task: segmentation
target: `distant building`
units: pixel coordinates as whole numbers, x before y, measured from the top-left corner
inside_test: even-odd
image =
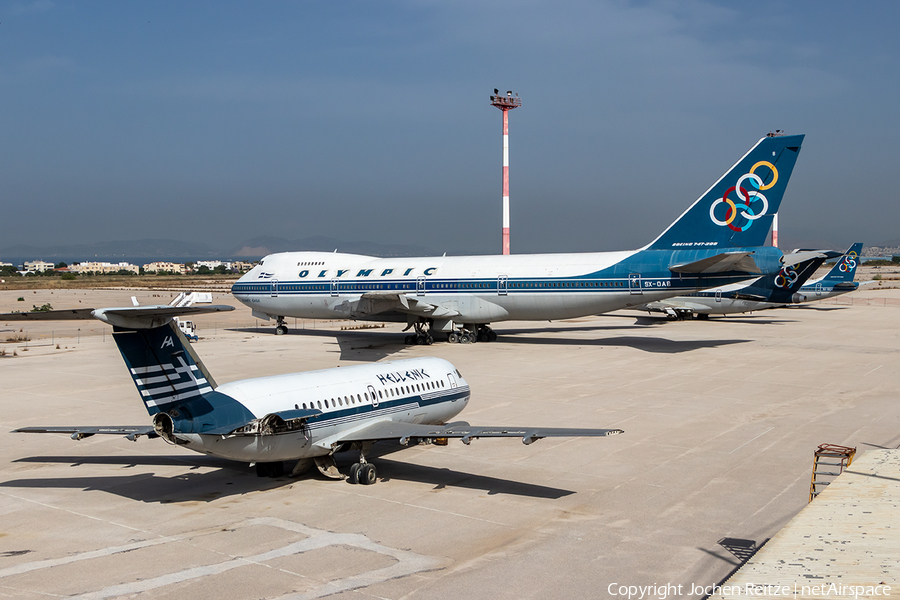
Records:
[[[211,270],[215,269],[215,268],[220,266],[224,266],[227,271],[231,271],[233,267],[233,263],[215,260],[216,261],[197,261],[195,264],[195,269],[199,269],[200,267],[205,266]]]
[[[254,263],[242,261],[236,261],[232,263],[233,267],[232,266],[233,270],[242,273],[246,272],[253,268]]]
[[[25,271],[40,272],[48,271],[53,270],[55,265],[41,260],[35,261],[26,261],[23,266]]]
[[[121,270],[129,271],[138,274],[140,268],[130,263],[122,262],[114,264],[107,262],[83,262],[79,264],[71,266],[70,269],[79,273],[88,273],[103,274],[116,273]]]
[[[156,273],[162,271],[184,275],[186,271],[185,265],[180,263],[162,262],[155,262],[143,265],[143,268],[146,273]]]

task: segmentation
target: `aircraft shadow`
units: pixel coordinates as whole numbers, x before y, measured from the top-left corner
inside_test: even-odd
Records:
[[[109,475],[85,477],[58,477],[19,479],[0,482],[0,488],[26,488],[45,489],[60,488],[107,492],[138,501],[151,503],[210,502],[231,496],[257,491],[273,489],[294,483],[296,478],[282,477],[273,479],[257,477],[255,470],[243,464],[199,455],[195,460],[187,460],[178,456],[141,456],[48,456],[26,457],[13,462],[68,464],[73,467],[90,464],[120,466],[124,469],[140,466],[151,467],[185,467],[187,471],[171,477],[157,475],[153,472],[130,475]],[[193,472],[202,467],[215,468],[212,472]]]
[[[564,337],[523,337],[530,335],[581,332],[623,331],[622,325],[608,326],[591,324],[583,326],[568,326],[524,328],[499,330],[497,343],[563,345],[626,346],[650,352],[676,353],[739,343],[744,343],[750,340],[674,341],[663,338],[647,338],[623,336],[594,339],[576,339]],[[403,342],[403,336],[395,331],[378,331],[370,330],[344,331],[304,329],[289,331],[287,335],[307,335],[334,338],[338,343],[342,360],[373,362],[391,356],[407,347]],[[257,332],[256,328],[237,328],[229,330],[241,332]],[[784,323],[784,320],[765,321],[754,319],[751,323]],[[728,322],[743,322],[738,319],[729,319]],[[435,343],[447,343],[440,339]]]
[[[341,360],[372,362],[391,356],[406,347],[404,343],[405,334],[400,334],[395,331],[378,331],[374,329],[369,329],[342,331],[336,331],[332,329],[290,329],[286,335],[325,337],[335,339],[339,347]],[[254,327],[248,328],[229,328],[228,331],[241,332],[264,333],[265,330]],[[272,332],[275,336],[273,328],[269,328]]]
[[[504,343],[523,344],[560,345],[609,347],[628,347],[647,352],[658,353],[677,353],[688,352],[708,348],[715,348],[734,344],[745,343],[751,340],[736,339],[724,340],[687,340],[681,341],[658,337],[643,337],[623,336],[595,339],[553,338],[546,338],[516,337],[514,333],[506,332],[498,340]]]
[[[102,491],[145,503],[211,502],[232,496],[274,489],[300,482],[305,479],[321,477],[314,467],[298,477],[259,478],[254,469],[245,464],[206,456],[199,456],[190,460],[177,456],[61,456],[26,457],[12,461],[19,463],[46,463],[67,464],[73,467],[84,465],[100,465],[119,466],[123,469],[138,467],[185,467],[186,471],[170,477],[148,472],[129,475],[78,476],[18,479],[0,482],[0,488],[69,489],[85,491]],[[491,495],[504,494],[551,499],[558,499],[574,493],[567,490],[471,474],[443,468],[432,468],[384,458],[387,454],[406,449],[398,444],[384,444],[375,448],[368,456],[377,467],[379,479],[384,483],[392,480],[419,482],[435,485],[437,489],[449,487],[483,490]],[[354,451],[336,454],[336,461],[342,473],[346,473],[349,466],[359,456]],[[285,472],[289,473],[294,463],[285,461]],[[203,467],[216,469],[208,472],[195,472]],[[340,481],[333,481],[333,485],[345,485]]]
[[[486,491],[489,495],[504,494],[549,499],[558,499],[576,493],[572,491],[522,482],[477,475],[444,468],[437,468],[396,461],[381,457],[371,460],[376,465],[379,481],[384,482],[395,480],[424,483],[434,485],[436,490],[452,487]],[[338,464],[343,472],[348,471],[339,459]],[[352,459],[345,464],[348,465],[353,462],[353,453],[346,453]]]

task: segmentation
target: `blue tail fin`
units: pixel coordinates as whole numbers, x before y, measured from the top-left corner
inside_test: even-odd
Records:
[[[754,293],[763,296],[767,296],[769,302],[779,302],[790,303],[795,292],[798,292],[807,281],[826,260],[826,256],[822,255],[793,265],[784,265],[778,273],[763,277],[746,289],[747,293]]]
[[[714,184],[653,242],[646,248],[651,249],[707,249],[762,246],[765,242],[774,216],[778,211],[800,149],[804,135],[784,136],[771,134],[762,139]]]
[[[254,415],[241,403],[229,396],[216,391],[216,384],[186,339],[172,321],[159,326],[146,328],[130,328],[115,326],[113,336],[145,405],[150,415],[154,416],[154,425],[158,434],[173,443],[179,443],[174,434],[229,431],[254,419]]]
[[[214,390],[216,384],[179,330],[172,321],[160,327],[144,329],[128,329],[115,327],[113,336],[145,405],[150,415],[166,411],[173,405],[198,398]]]
[[[850,247],[845,254],[832,268],[822,280],[824,282],[851,282],[854,280],[857,268],[860,262],[859,256],[863,246],[863,242],[857,242]]]

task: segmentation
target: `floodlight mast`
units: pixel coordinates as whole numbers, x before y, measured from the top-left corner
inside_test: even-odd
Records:
[[[508,127],[508,111],[521,106],[521,99],[511,91],[507,92],[506,96],[501,95],[498,89],[494,89],[494,93],[491,97],[491,104],[501,110],[503,114],[503,159],[502,176],[503,198],[502,254],[507,256],[510,252],[510,244],[509,195]]]

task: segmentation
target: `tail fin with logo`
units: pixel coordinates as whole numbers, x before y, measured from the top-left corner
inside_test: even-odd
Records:
[[[833,283],[852,282],[855,277],[857,268],[860,262],[860,253],[863,246],[863,242],[857,242],[852,245],[843,256],[821,280],[823,282]]]
[[[158,434],[167,439],[173,439],[172,433],[205,433],[213,431],[228,430],[255,418],[244,406],[229,396],[215,391],[217,385],[187,340],[171,318],[176,315],[214,312],[231,307],[134,307],[111,309],[100,309],[93,311],[95,317],[113,325],[113,337],[149,414],[154,417],[153,422]]]
[[[800,149],[804,136],[770,134],[763,138],[752,148],[655,240],[644,249],[722,249],[761,246],[765,243],[773,218],[778,211]]]

